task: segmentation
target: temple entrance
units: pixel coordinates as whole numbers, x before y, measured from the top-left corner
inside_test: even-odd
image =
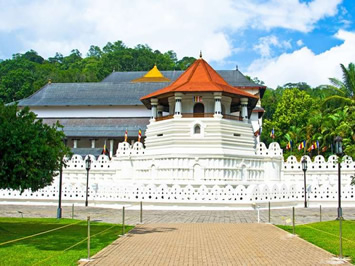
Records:
[[[194,106],[193,113],[196,114],[196,113],[200,114],[204,113],[204,105],[201,103],[196,103]]]

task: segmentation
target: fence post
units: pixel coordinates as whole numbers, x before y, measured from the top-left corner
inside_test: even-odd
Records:
[[[74,204],[72,204],[72,219],[74,219]]]
[[[320,204],[320,222],[322,222],[322,206]]]
[[[271,223],[271,203],[269,200],[268,205],[268,222]]]
[[[295,207],[292,207],[292,218],[293,230],[293,234],[295,234]]]
[[[140,205],[140,223],[143,223],[143,204],[141,200]]]
[[[88,236],[87,243],[88,259],[89,261],[90,259],[90,216],[87,217],[88,230],[87,234]]]
[[[122,214],[122,235],[126,234],[125,233],[125,208],[123,205]]]

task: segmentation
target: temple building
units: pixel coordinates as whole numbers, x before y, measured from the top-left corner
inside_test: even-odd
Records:
[[[302,163],[293,155],[284,162],[283,151],[275,141],[268,146],[259,142],[255,132],[260,128],[263,111],[259,103],[266,88],[248,80],[237,70],[215,71],[201,56],[185,71],[160,71],[155,65],[148,73],[138,72],[114,72],[101,82],[60,84],[49,83],[36,93],[20,102],[19,107],[28,106],[45,122],[50,124],[59,120],[75,154],[66,160],[61,179],[56,176],[52,184],[36,192],[28,190],[22,192],[10,190],[0,190],[0,200],[9,202],[27,201],[56,202],[61,188],[64,203],[83,203],[87,197],[91,205],[103,205],[132,204],[139,201],[164,207],[177,205],[197,207],[212,206],[246,208],[265,206],[270,202],[276,207],[301,205],[307,202],[312,206],[327,205],[332,206],[336,203],[338,175],[336,154],[327,159],[319,155],[312,160],[304,155]],[[350,183],[355,167],[352,157],[343,156],[341,186],[343,205],[354,205],[355,189]],[[106,140],[111,156],[100,153]],[[144,140],[137,141],[139,128],[143,131]],[[307,185],[305,179],[304,166],[307,171]]]
[[[143,99],[143,103],[139,100],[144,96],[171,85],[182,75],[184,71],[159,71],[156,65],[148,72],[113,72],[101,82],[89,83],[49,83],[29,97],[19,101],[19,108],[27,106],[49,125],[59,121],[64,127],[64,131],[67,137],[69,146],[73,148],[73,152],[81,155],[90,154],[99,155],[105,142],[112,156],[118,147],[118,143],[123,141],[126,131],[131,145],[138,139],[139,128],[143,133],[143,141],[145,137],[145,132],[153,112],[145,107],[151,108],[152,100]],[[213,114],[215,97],[221,100],[219,115],[235,119],[239,117],[242,111],[242,103],[230,96],[237,92],[247,94],[248,104],[248,113],[243,114],[253,121],[254,127],[258,129],[258,120],[263,114],[260,102],[266,87],[256,84],[245,77],[237,68],[236,70],[221,70],[216,72],[221,76],[218,80],[212,80],[219,86],[229,86],[228,90],[218,89],[215,96],[201,91],[201,87],[193,94],[191,90],[183,97],[182,114],[186,111],[188,101],[192,102],[195,95],[200,103],[196,105],[195,112],[205,113],[206,116]],[[176,112],[174,103],[168,101],[174,101],[175,97],[181,97],[181,92],[177,91],[177,96],[161,98],[159,95],[157,105],[153,105],[153,111],[156,112],[157,120],[162,116],[171,115]]]

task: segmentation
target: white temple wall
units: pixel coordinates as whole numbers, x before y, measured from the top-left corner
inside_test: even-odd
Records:
[[[35,113],[41,118],[62,118],[64,117],[69,118],[104,117],[151,117],[151,111],[147,109],[144,105],[138,106],[86,106],[88,107],[80,106],[59,106],[51,107],[53,106],[43,107],[31,107],[31,111]]]
[[[100,204],[145,201],[143,202],[174,204],[178,203],[221,204],[220,206],[242,206],[249,207],[254,203],[265,204],[270,201],[276,206],[295,205],[302,205],[304,201],[303,180],[303,172],[299,163],[294,156],[290,156],[285,163],[279,157],[282,151],[277,143],[273,143],[267,148],[262,142],[258,147],[256,157],[230,156],[223,157],[215,156],[154,156],[146,155],[146,151],[141,143],[137,142],[132,146],[127,143],[121,143],[116,156],[110,161],[107,156],[102,155],[97,159],[91,156],[93,162],[89,175],[89,204]],[[336,206],[337,198],[337,171],[336,156],[331,156],[327,161],[321,156],[317,156],[312,163],[308,157],[307,186],[307,195],[310,206]],[[63,172],[63,202],[85,202],[86,179],[85,158],[75,154],[68,163]],[[0,198],[2,202],[18,200],[27,201],[56,202],[58,198],[58,176],[51,185],[36,192],[25,191],[21,196],[18,191],[0,190]],[[351,177],[354,173],[355,165],[351,157],[346,157],[341,166],[343,206],[353,206],[355,202],[355,187],[350,185]]]
[[[145,144],[147,147],[147,153],[156,154],[184,154],[188,153],[201,154],[238,154],[254,156],[255,152],[255,141],[251,124],[239,122],[232,120],[213,118],[202,118],[198,119],[194,118],[175,118],[163,121],[153,122],[149,124],[145,133],[146,135]],[[200,134],[194,134],[194,128],[198,124],[201,129]]]

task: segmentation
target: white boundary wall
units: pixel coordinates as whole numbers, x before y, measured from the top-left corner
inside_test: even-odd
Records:
[[[112,204],[123,202],[137,202],[142,201],[157,204],[190,204],[200,206],[208,204],[215,204],[219,206],[228,206],[249,207],[254,203],[263,203],[272,202],[273,206],[288,206],[302,205],[304,201],[304,190],[303,186],[304,174],[301,168],[301,163],[292,155],[284,163],[282,157],[282,151],[277,143],[271,143],[268,149],[263,143],[259,143],[255,157],[227,157],[209,156],[199,157],[187,156],[153,157],[147,154],[141,143],[137,142],[132,147],[127,143],[120,143],[115,157],[111,160],[103,155],[96,159],[91,156],[93,162],[89,175],[89,200],[91,205]],[[338,194],[338,173],[337,158],[334,154],[326,161],[323,156],[316,156],[313,163],[307,155],[308,162],[307,181],[307,197],[310,205],[336,206]],[[63,170],[63,189],[62,196],[64,202],[80,202],[84,203],[86,190],[86,173],[84,158],[75,154],[67,163],[67,167]],[[59,177],[57,175],[52,185],[36,192],[26,191],[21,195],[18,191],[6,190],[0,190],[0,202],[24,201],[37,202],[56,202],[58,198]],[[355,171],[355,164],[351,158],[346,156],[341,164],[342,190],[342,196],[343,206],[355,206],[355,186],[350,186],[351,177]]]

